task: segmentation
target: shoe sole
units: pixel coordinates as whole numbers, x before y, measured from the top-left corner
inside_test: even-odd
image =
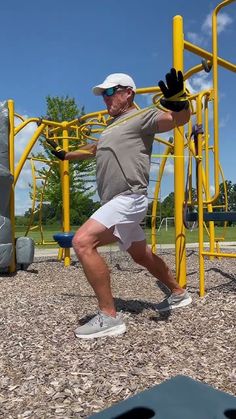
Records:
[[[91,339],[103,337],[110,336],[117,336],[122,334],[126,332],[126,328],[125,324],[121,324],[123,325],[116,326],[107,330],[102,331],[95,333],[87,335],[82,335],[74,333],[77,338],[86,339]]]
[[[163,308],[164,309],[160,309],[157,311],[162,312],[169,311],[180,308],[188,306],[192,302],[192,298],[191,297],[187,297],[189,298],[178,303],[178,305],[171,306]]]

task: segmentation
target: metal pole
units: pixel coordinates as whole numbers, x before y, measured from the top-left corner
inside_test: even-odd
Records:
[[[12,100],[8,100],[9,120],[9,167],[10,171],[13,176],[13,180],[14,178],[15,171],[14,148],[14,101]],[[10,202],[10,213],[11,227],[12,231],[13,255],[11,264],[9,267],[9,272],[11,273],[16,271],[16,267],[15,244],[15,190],[14,181],[11,187]]]
[[[61,164],[62,168],[62,188],[63,210],[63,227],[64,232],[69,232],[70,230],[70,196],[69,175],[69,162],[68,160],[64,160]],[[68,140],[68,131],[67,129],[63,129],[63,148],[64,150],[68,150],[69,143]],[[70,248],[65,248],[64,252],[64,266],[69,266],[70,264]]]
[[[175,157],[174,162],[174,181],[175,203],[175,244],[176,266],[176,278],[181,287],[186,286],[186,240],[185,229],[183,221],[184,186],[184,127],[174,128],[174,153]],[[183,20],[181,16],[178,15],[173,18],[173,65],[177,71],[179,70],[183,71],[184,42],[183,25]]]
[[[198,214],[199,228],[198,232],[199,236],[199,289],[200,297],[203,297],[205,293],[204,276],[204,258],[203,253],[204,249],[203,245],[204,239],[204,230],[203,207],[203,172],[202,151],[203,147],[202,146],[202,134],[198,134],[198,148],[197,165],[198,187],[198,208],[199,216]],[[197,123],[202,125],[202,100],[203,94],[199,94],[197,98],[197,108],[196,112],[197,118]]]

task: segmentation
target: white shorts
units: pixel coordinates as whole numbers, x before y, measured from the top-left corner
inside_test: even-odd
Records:
[[[148,206],[148,198],[144,195],[133,194],[129,195],[118,195],[98,209],[90,218],[95,220],[102,224],[108,228],[115,227],[113,233],[119,240],[119,246],[121,250],[127,250],[133,242],[145,240],[145,234],[139,224],[144,218],[147,212]]]

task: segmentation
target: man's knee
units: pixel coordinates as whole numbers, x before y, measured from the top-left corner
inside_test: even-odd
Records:
[[[94,245],[94,241],[91,236],[84,232],[80,232],[80,230],[78,230],[74,236],[72,241],[72,245],[77,254],[83,254],[91,249],[93,249]]]

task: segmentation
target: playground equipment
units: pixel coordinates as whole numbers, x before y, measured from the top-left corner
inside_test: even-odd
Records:
[[[211,418],[222,419],[236,419],[236,398],[231,395],[215,389],[208,385],[188,377],[179,375],[167,380],[162,383],[140,393],[100,412],[89,417],[89,419],[130,419],[134,418],[147,419],[151,418],[155,419],[172,419],[176,418],[187,419],[207,419]]]
[[[9,140],[12,136],[12,129],[9,130],[9,119],[8,106],[7,102],[0,103],[0,132],[1,140],[0,163],[0,176],[1,194],[3,199],[0,200],[0,271],[6,271],[11,264],[13,259],[21,268],[26,268],[33,261],[34,253],[34,247],[32,239],[27,237],[19,237],[15,242],[14,229],[14,215],[13,211],[14,207],[14,196],[12,192],[14,178],[11,172],[13,166],[12,155],[10,152],[10,165],[9,162]]]
[[[217,15],[222,8],[231,4],[234,0],[224,0],[214,10],[212,16],[212,53],[205,50],[185,40],[183,30],[183,20],[181,16],[174,16],[173,21],[173,66],[178,70],[184,71],[184,55],[185,49],[201,58],[201,63],[188,70],[184,74],[185,81],[201,71],[213,72],[213,84],[212,88],[193,94],[189,93],[192,113],[196,118],[195,124],[190,120],[186,134],[183,127],[175,127],[174,132],[174,137],[170,142],[158,136],[154,140],[166,147],[161,157],[154,195],[152,214],[152,250],[156,252],[156,226],[157,204],[161,181],[168,158],[172,158],[174,162],[175,222],[175,239],[176,277],[181,286],[185,286],[187,281],[186,268],[186,239],[185,226],[187,222],[198,222],[199,234],[200,295],[204,296],[204,257],[236,257],[236,254],[226,253],[221,253],[219,247],[220,238],[215,238],[215,220],[236,220],[235,214],[227,213],[227,201],[220,212],[215,212],[214,204],[219,194],[220,177],[224,181],[223,171],[220,165],[219,156],[218,126],[219,122],[218,107],[218,65],[229,71],[236,72],[236,66],[230,62],[218,57],[217,30]],[[98,141],[98,136],[106,126],[109,119],[106,109],[84,115],[78,119],[71,121],[56,122],[37,118],[31,118],[24,120],[21,116],[21,122],[15,128],[14,121],[14,101],[8,100],[7,105],[9,113],[9,124],[10,128],[8,136],[10,169],[11,179],[15,179],[12,185],[9,179],[5,191],[10,197],[8,218],[12,229],[12,253],[8,261],[10,271],[14,271],[16,267],[14,252],[14,189],[22,169],[32,149],[41,134],[56,141],[66,150],[70,150],[71,142],[76,139],[82,147],[89,141]],[[70,264],[70,250],[73,234],[70,230],[70,209],[69,160],[52,163],[59,164],[60,169],[63,201],[63,208],[62,231],[59,235],[55,236],[61,246],[58,259],[64,258],[65,267]],[[35,122],[37,127],[32,137],[29,141],[16,167],[14,163],[14,137],[29,124]],[[153,106],[159,107],[160,97],[160,89],[156,86],[137,89],[137,94],[153,94]],[[205,251],[203,243],[203,230],[206,222],[210,222],[208,228],[210,251]],[[214,159],[214,194],[210,195],[210,154]],[[213,141],[210,145],[209,120],[209,103],[213,103]],[[194,177],[194,166],[196,166],[195,180],[197,191],[197,199],[193,198],[191,194]],[[195,206],[199,212],[193,214],[189,213],[189,208]],[[189,161],[187,172],[185,170],[185,158]],[[51,162],[47,160],[44,164],[49,164],[51,169]],[[136,104],[137,110],[144,111]],[[28,231],[33,227],[31,222]],[[154,159],[161,156],[153,155]],[[45,243],[42,236],[41,243]]]
[[[197,153],[196,157],[197,167],[198,216],[199,234],[199,272],[200,276],[199,281],[200,295],[203,296],[205,291],[204,284],[204,256],[219,256],[219,253],[213,251],[211,242],[211,247],[209,252],[204,250],[203,239],[203,213],[205,205],[208,212],[212,212],[212,205],[216,200],[219,194],[219,147],[218,128],[219,124],[218,103],[218,64],[224,68],[234,72],[236,71],[236,66],[229,62],[218,57],[217,26],[217,15],[222,8],[232,3],[232,0],[225,0],[218,5],[213,12],[212,17],[212,54],[192,44],[184,39],[183,28],[183,21],[180,16],[176,16],[173,21],[173,63],[176,68],[183,70],[184,52],[185,49],[201,57],[205,60],[212,66],[213,78],[213,88],[208,91],[203,91],[191,98],[195,100],[196,106],[196,119],[199,126],[204,124],[205,147],[203,149],[203,135],[200,130],[197,134]],[[184,177],[182,176],[184,172],[184,141],[183,128],[177,129],[176,127],[174,135],[174,155],[178,157],[174,160],[175,172],[178,176],[175,175],[175,209],[176,231],[176,272],[178,281],[182,286],[186,285],[186,240],[183,219],[184,187]],[[208,140],[209,136],[208,129],[208,102],[214,98],[213,102],[214,150],[214,175],[215,191],[213,196],[210,196],[209,171],[209,164],[208,153],[209,149]],[[185,73],[185,78],[187,78],[197,70],[198,66]],[[231,257],[236,257],[235,254],[224,253],[220,256]],[[214,225],[212,220],[209,227],[213,236],[213,231]],[[203,164],[203,157],[206,158]]]
[[[10,216],[10,197],[11,189],[13,181],[13,177],[9,169],[8,154],[8,138],[9,134],[8,129],[8,112],[7,103],[5,102],[0,104],[0,122],[1,142],[0,165],[0,180],[2,188],[2,197],[4,194],[5,200],[1,199],[0,204],[0,233],[1,231],[0,239],[0,266],[4,268],[9,266],[13,253],[13,248],[11,227]]]

